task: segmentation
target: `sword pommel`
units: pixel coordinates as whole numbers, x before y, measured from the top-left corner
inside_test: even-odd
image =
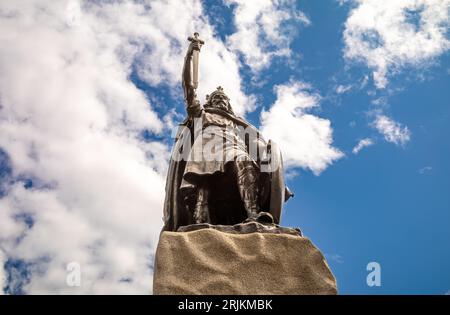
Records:
[[[188,37],[188,41],[193,42],[195,42],[199,44],[198,46],[200,46],[204,44],[204,41],[199,38],[199,33],[195,32],[194,35],[195,36],[190,36]],[[201,47],[198,47],[198,51],[199,49]]]
[[[199,58],[199,54],[201,46],[204,44],[204,41],[199,38],[199,34],[195,31],[193,38],[192,36],[188,37],[188,41],[190,41],[192,46],[192,74],[193,80],[192,85],[194,89],[197,89],[198,85],[198,76]]]

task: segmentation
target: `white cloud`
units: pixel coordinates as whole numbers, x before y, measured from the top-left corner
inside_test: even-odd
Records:
[[[344,53],[346,58],[350,60],[358,60],[366,63],[368,67],[372,69],[374,81],[377,88],[385,88],[388,83],[389,75],[398,71],[407,66],[416,67],[422,67],[446,51],[450,48],[450,40],[446,38],[449,24],[449,12],[450,0],[402,0],[390,1],[368,0],[354,0],[356,7],[352,9],[345,25],[344,36],[345,46]]]
[[[245,113],[252,105],[252,99],[242,92],[238,58],[226,49],[223,43],[212,37],[213,29],[204,19],[200,1],[183,1],[151,2],[137,1],[91,2],[90,1],[4,1],[0,3],[0,148],[7,152],[11,160],[14,178],[33,178],[34,187],[26,190],[20,181],[11,185],[6,196],[0,199],[0,245],[5,255],[33,263],[30,282],[24,288],[27,293],[150,293],[152,281],[152,255],[162,223],[161,219],[165,177],[169,148],[158,142],[143,143],[137,136],[140,130],[147,129],[154,133],[161,133],[165,127],[144,94],[129,79],[133,69],[137,67],[140,78],[155,87],[165,84],[172,88],[180,83],[182,64],[187,35],[198,29],[206,42],[201,55],[201,82],[199,95],[206,94],[220,84],[225,87],[239,113]],[[81,264],[82,287],[74,288],[66,286],[66,264],[74,261]],[[33,224],[30,229],[24,217],[32,218]],[[208,69],[207,64],[214,64],[214,71]]]
[[[368,75],[365,75],[361,80],[360,87],[358,88],[363,89],[367,86],[369,79]]]
[[[352,153],[354,154],[358,154],[362,149],[370,146],[374,144],[373,140],[369,138],[363,138],[365,139],[361,139],[356,146],[352,149]]]
[[[352,89],[352,85],[337,85],[335,88],[335,92],[338,94],[343,94],[351,90]]]
[[[342,256],[338,254],[326,254],[326,257],[331,260],[339,264],[345,263],[344,262],[344,260]]]
[[[419,168],[419,173],[422,174],[424,174],[428,172],[432,171],[433,168],[430,166],[426,166],[424,167],[420,169]]]
[[[201,52],[199,69],[200,81],[197,93],[201,101],[205,101],[205,96],[215,90],[221,84],[230,98],[235,112],[242,115],[254,107],[254,98],[243,93],[241,79],[239,73],[239,61],[237,56],[228,50],[224,43],[213,36],[214,30],[205,18],[201,2],[197,0],[193,1],[185,0],[181,1],[173,0],[167,2],[159,1],[130,1],[94,4],[87,4],[89,10],[93,12],[94,24],[98,26],[100,31],[112,42],[119,40],[128,44],[119,49],[120,57],[134,65],[141,79],[153,85],[165,83],[175,87],[180,84],[182,66],[186,49],[188,44],[187,37],[192,35],[194,31],[200,32],[200,37],[205,41],[205,45]]]
[[[296,27],[287,27],[286,22],[296,22],[305,25],[309,25],[310,21],[303,12],[296,10],[294,1],[287,1],[279,0],[275,1],[269,0],[250,1],[246,0],[225,0],[226,4],[236,6],[234,10],[234,23],[237,29],[235,33],[228,37],[228,42],[232,49],[240,52],[244,57],[245,62],[252,70],[256,71],[260,70],[269,65],[273,57],[288,57],[291,55],[290,44],[294,36]]]
[[[384,137],[386,141],[391,142],[397,145],[403,145],[407,143],[410,139],[411,133],[407,126],[403,126],[399,123],[384,115],[378,115],[373,123],[373,125]]]
[[[332,130],[330,121],[313,115],[308,113],[308,111],[319,106],[320,97],[309,91],[309,87],[303,83],[299,82],[291,82],[288,84],[275,86],[277,97],[275,102],[268,111],[262,111],[261,116],[261,131],[268,138],[272,139],[281,146],[284,160],[287,167],[300,167],[305,169],[309,169],[318,175],[336,160],[343,157],[343,153],[332,146]]]

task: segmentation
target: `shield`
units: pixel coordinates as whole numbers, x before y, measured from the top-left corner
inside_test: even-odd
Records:
[[[270,179],[270,210],[269,210],[273,217],[276,224],[279,224],[281,220],[281,214],[284,202],[292,195],[285,185],[284,179],[283,168],[283,164],[281,152],[277,144],[273,140],[269,140],[267,146],[266,153],[267,158],[262,164],[262,170],[269,173]]]

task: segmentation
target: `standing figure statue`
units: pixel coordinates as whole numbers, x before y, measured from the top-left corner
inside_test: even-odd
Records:
[[[232,225],[244,222],[255,221],[267,224],[279,224],[283,203],[292,195],[284,184],[281,153],[273,141],[266,142],[255,127],[242,118],[235,115],[232,109],[229,98],[220,86],[207,97],[206,103],[202,106],[197,98],[199,53],[204,42],[198,38],[198,32],[189,38],[190,44],[185,58],[182,77],[187,113],[187,117],[180,125],[177,132],[169,166],[166,185],[166,195],[164,207],[164,231],[177,231],[179,227],[194,224]]]

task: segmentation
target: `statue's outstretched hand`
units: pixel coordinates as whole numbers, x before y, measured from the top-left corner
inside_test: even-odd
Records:
[[[191,42],[188,48],[187,54],[188,56],[192,56],[194,50],[200,51],[202,44],[198,41],[194,41],[196,40],[192,41]]]
[[[190,45],[189,45],[187,54],[188,56],[192,56],[194,51],[196,51],[200,52],[202,46],[205,42],[199,38],[199,35],[196,31],[193,36],[188,37],[188,41],[190,41]]]

